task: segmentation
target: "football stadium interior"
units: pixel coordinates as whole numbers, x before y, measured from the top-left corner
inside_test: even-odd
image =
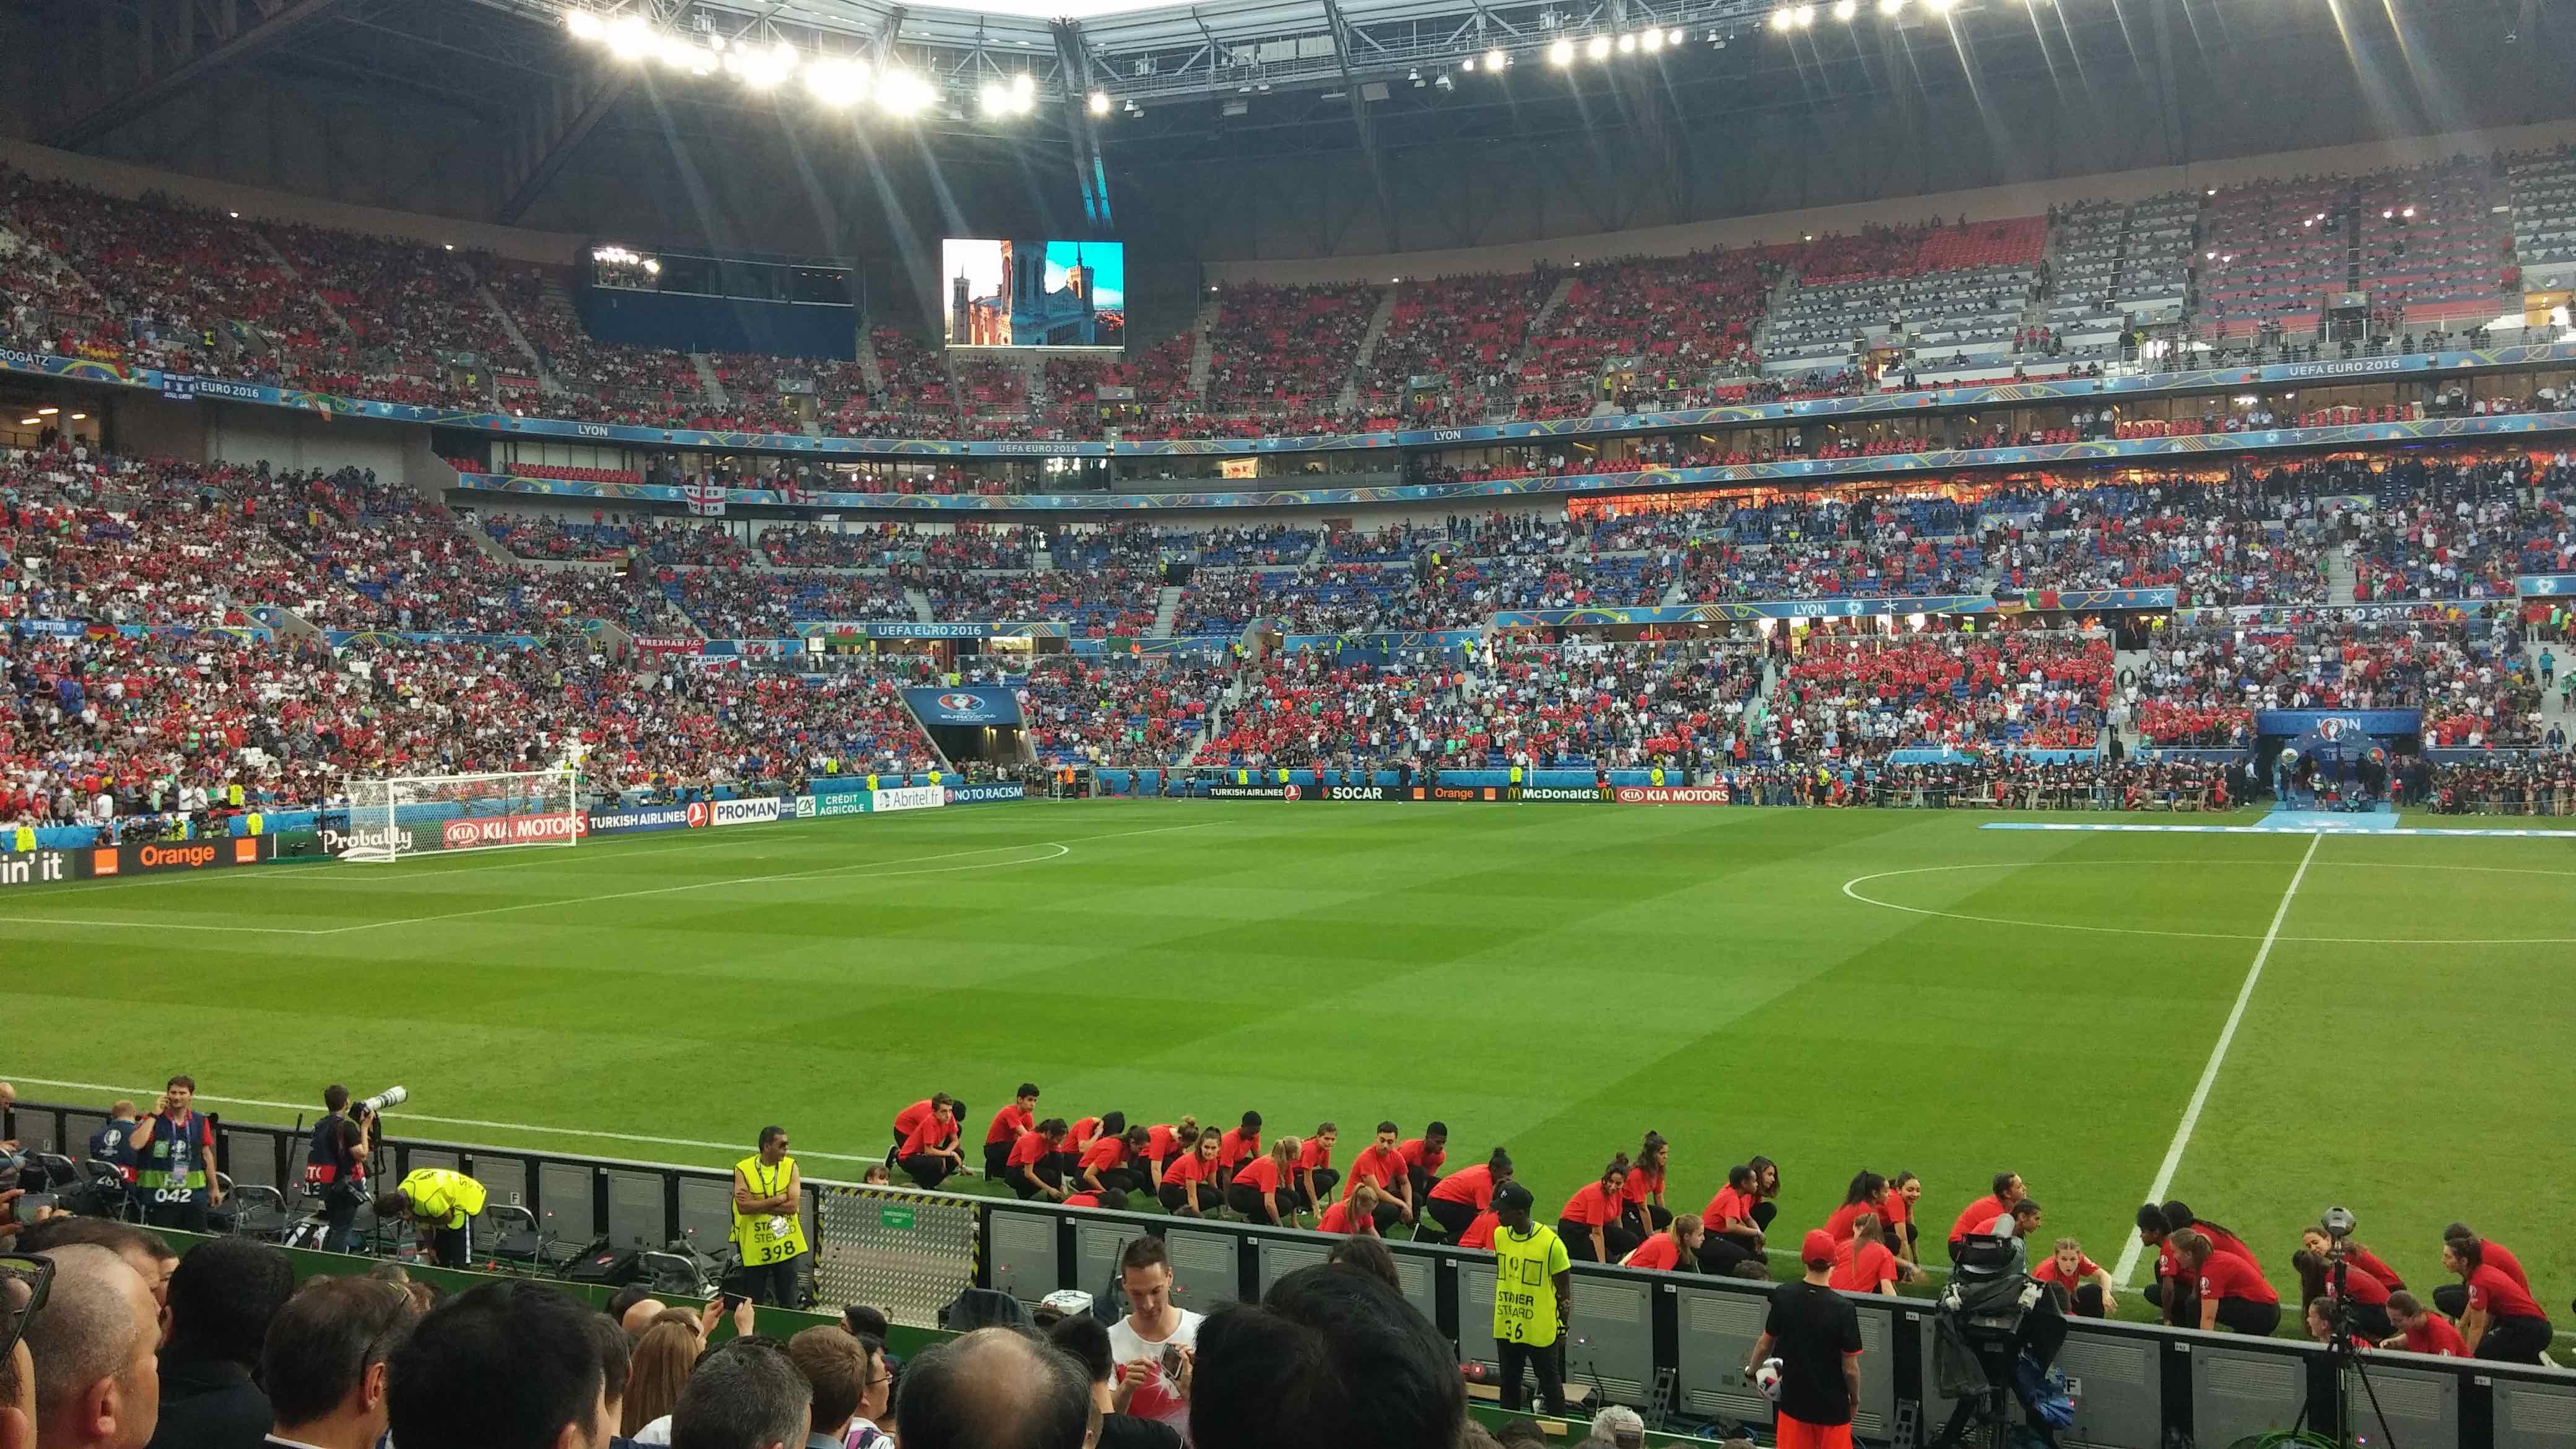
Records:
[[[2576,971],[2576,19],[2565,0],[1012,0],[977,10],[883,0],[8,0],[0,5],[0,1016],[0,1415],[0,1448],[307,1445],[922,1449],[1746,1441],[1788,1449],[2576,1448],[2576,1349],[2550,1323],[2576,1282],[2558,1216]]]

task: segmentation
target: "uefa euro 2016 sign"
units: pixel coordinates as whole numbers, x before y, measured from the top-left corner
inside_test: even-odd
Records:
[[[911,687],[904,691],[908,703],[925,727],[969,727],[1018,726],[1023,722],[1015,691],[991,687],[961,687],[957,688]]]

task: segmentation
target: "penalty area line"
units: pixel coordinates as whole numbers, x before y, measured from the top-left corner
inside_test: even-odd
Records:
[[[2312,834],[2309,845],[2283,895],[2167,1149],[2145,1200],[2163,1202],[2208,1098],[2308,868],[2326,834]],[[2113,1282],[2126,1288],[2141,1255],[2142,1243],[2132,1232],[2112,1273]]]

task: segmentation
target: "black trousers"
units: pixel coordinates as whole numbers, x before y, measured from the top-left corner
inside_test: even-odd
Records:
[[[1166,1211],[1177,1213],[1192,1211],[1188,1206],[1190,1189],[1181,1183],[1167,1181],[1157,1194]],[[1197,1207],[1194,1212],[1202,1214],[1213,1210],[1221,1200],[1219,1194],[1201,1182],[1196,1193]]]
[[[2194,1281],[2187,1279],[2160,1278],[2146,1286],[2142,1291],[2145,1300],[2161,1310],[2160,1321],[2175,1326],[2198,1327],[2199,1301]]]
[[[1007,1163],[1012,1144],[1008,1142],[986,1143],[984,1150],[984,1175],[989,1180],[1005,1180]]]
[[[1039,1197],[1044,1188],[1061,1188],[1062,1178],[1055,1170],[1052,1159],[1041,1159],[1038,1163],[1010,1169],[1005,1178],[1021,1201]]]
[[[1524,1373],[1534,1373],[1539,1383],[1541,1408],[1546,1413],[1560,1415],[1566,1412],[1560,1354],[1563,1342],[1537,1347],[1497,1339],[1501,1403],[1506,1411],[1520,1411],[1524,1406]]]
[[[2465,1314],[2467,1306],[2467,1291],[2464,1283],[2450,1283],[2436,1286],[2431,1294],[2434,1307],[2446,1316],[2456,1320]]]
[[[1132,1194],[1145,1191],[1150,1185],[1150,1178],[1145,1170],[1134,1168],[1097,1169],[1096,1174],[1103,1190],[1118,1190]]]
[[[957,1170],[957,1162],[950,1157],[924,1152],[900,1159],[898,1164],[916,1185],[926,1190],[935,1190]]]
[[[2478,1345],[2475,1357],[2485,1360],[2518,1363],[2546,1362],[2542,1353],[2552,1340],[2552,1324],[2544,1317],[2492,1318]]]
[[[1225,1205],[1252,1222],[1268,1224],[1272,1221],[1264,1205],[1262,1192],[1250,1184],[1229,1184],[1225,1191]],[[1294,1189],[1283,1187],[1272,1195],[1283,1221],[1296,1210]]]
[[[1555,1226],[1571,1260],[1582,1262],[1603,1261],[1593,1256],[1590,1226],[1561,1218]],[[1608,1255],[1607,1262],[1614,1264],[1643,1240],[1618,1222],[1602,1226],[1601,1232]]]
[[[1329,1203],[1332,1199],[1334,1188],[1343,1180],[1340,1170],[1327,1167],[1314,1169],[1300,1174],[1297,1190],[1301,1203],[1311,1208],[1320,1203]],[[1314,1190],[1311,1199],[1305,1191],[1304,1180],[1309,1177],[1312,1181]]]
[[[2281,1319],[2281,1305],[2277,1302],[2265,1303],[2243,1298],[2223,1298],[2218,1300],[2215,1325],[2243,1334],[2260,1337],[2271,1336],[2277,1329]]]
[[[801,1308],[801,1268],[808,1255],[800,1254],[777,1262],[760,1266],[741,1266],[728,1276],[728,1288],[754,1302],[790,1308]]]
[[[2077,1285],[2070,1294],[2067,1284],[2059,1283],[2051,1285],[2062,1313],[2085,1318],[2104,1318],[2106,1313],[2103,1291],[2099,1284],[2088,1282]]]
[[[325,1251],[341,1253],[356,1253],[360,1247],[354,1221],[362,1196],[359,1191],[335,1189],[324,1192],[322,1203],[325,1228],[323,1247]]]
[[[469,1223],[464,1226],[449,1228],[434,1228],[430,1233],[431,1257],[438,1266],[462,1269],[468,1266],[471,1258],[471,1228]]]
[[[1436,1228],[1433,1237],[1452,1240],[1462,1235],[1477,1215],[1477,1210],[1471,1204],[1446,1199],[1426,1201],[1426,1214]],[[1417,1237],[1423,1236],[1418,1223]]]

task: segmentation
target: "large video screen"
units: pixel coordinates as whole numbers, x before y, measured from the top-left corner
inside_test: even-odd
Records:
[[[1124,342],[1124,244],[1108,241],[946,239],[942,249],[945,338],[950,347],[1119,348]]]

